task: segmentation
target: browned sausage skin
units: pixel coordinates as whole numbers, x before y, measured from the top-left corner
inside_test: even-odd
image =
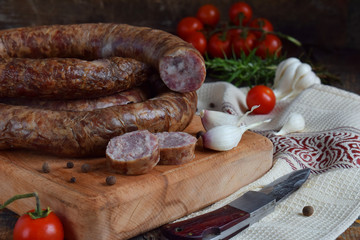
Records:
[[[68,57],[86,59],[90,60],[114,56],[129,57],[150,64],[158,70],[163,81],[171,90],[181,92],[189,92],[197,90],[204,82],[206,73],[204,60],[199,52],[189,44],[177,37],[164,31],[143,27],[139,27],[122,24],[105,24],[98,24],[57,25],[32,27],[13,29],[0,31],[0,57],[42,58],[57,57]]]
[[[92,61],[88,61],[72,58],[58,58],[40,59],[18,58],[4,58],[0,59],[0,97],[18,97],[33,98],[56,99],[68,99],[91,98],[105,96],[137,86],[144,82],[154,70],[148,65],[130,58],[111,57],[107,59],[100,59]]]
[[[30,98],[32,99],[18,98],[0,98],[0,103],[22,106],[26,106],[57,111],[88,111],[119,105],[123,105],[142,102],[146,100],[151,96],[146,89],[147,85],[145,84],[141,87],[137,87],[107,96],[97,98],[89,99],[62,100],[49,100]]]
[[[111,138],[130,131],[146,129],[151,132],[174,131],[182,131],[190,122],[196,110],[197,97],[196,92],[178,93],[172,91],[168,91],[158,95],[158,96],[141,103],[110,107],[91,111],[76,112],[64,111],[55,111],[19,106],[0,104],[1,119],[0,124],[0,149],[21,148],[30,149],[62,156],[75,157],[85,157],[104,156],[107,143]]]

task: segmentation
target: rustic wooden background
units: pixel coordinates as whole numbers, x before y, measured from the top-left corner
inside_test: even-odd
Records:
[[[230,5],[237,1],[231,0],[185,0],[179,1],[169,0],[45,0],[1,0],[0,11],[0,28],[7,28],[48,24],[63,24],[93,22],[117,22],[158,28],[173,32],[178,21],[185,16],[195,15],[197,8],[206,3],[212,3],[220,9],[222,20],[227,20],[227,13]],[[319,45],[323,47],[350,48],[360,49],[360,2],[356,0],[283,0],[272,1],[260,0],[246,0],[253,8],[255,16],[268,18],[272,21],[276,29],[300,39],[303,43]]]

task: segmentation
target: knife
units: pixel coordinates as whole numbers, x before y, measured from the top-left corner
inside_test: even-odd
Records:
[[[310,169],[306,169],[298,170],[290,173],[279,178],[273,182],[267,185],[259,191],[249,191],[240,197],[223,207],[211,212],[186,220],[165,225],[161,229],[162,234],[166,237],[172,240],[183,239],[213,239],[229,239],[270,213],[275,209],[276,204],[287,197],[302,186],[307,179],[310,173]]]

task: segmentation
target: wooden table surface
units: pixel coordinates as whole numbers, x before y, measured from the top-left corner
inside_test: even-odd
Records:
[[[358,58],[360,51],[342,50],[331,50],[331,51],[319,48],[313,51],[315,61],[325,66],[328,70],[330,72],[338,76],[341,81],[339,82],[333,82],[329,84],[348,91],[360,94],[360,75],[359,62]],[[18,217],[18,215],[6,209],[0,211],[0,240],[8,240],[12,239],[12,230]],[[338,237],[338,240],[351,240],[360,239],[360,220],[357,220],[354,224],[345,231],[342,235]]]

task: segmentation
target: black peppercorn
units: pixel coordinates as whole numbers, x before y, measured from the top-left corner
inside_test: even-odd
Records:
[[[50,167],[48,163],[46,162],[44,162],[42,166],[42,171],[45,173],[49,173],[50,171]]]
[[[86,173],[90,171],[90,165],[86,163],[82,165],[81,168],[81,172]]]
[[[106,183],[109,185],[114,185],[116,182],[116,177],[114,176],[110,176],[106,177]]]
[[[203,131],[199,131],[198,133],[197,131],[196,138],[198,139],[206,132]]]
[[[311,216],[314,212],[314,208],[311,206],[305,206],[302,211],[304,216]]]
[[[69,168],[73,168],[74,167],[74,163],[70,161],[71,162],[67,162],[66,167]]]
[[[75,177],[71,177],[70,181],[71,183],[75,183],[76,182],[76,178]]]

